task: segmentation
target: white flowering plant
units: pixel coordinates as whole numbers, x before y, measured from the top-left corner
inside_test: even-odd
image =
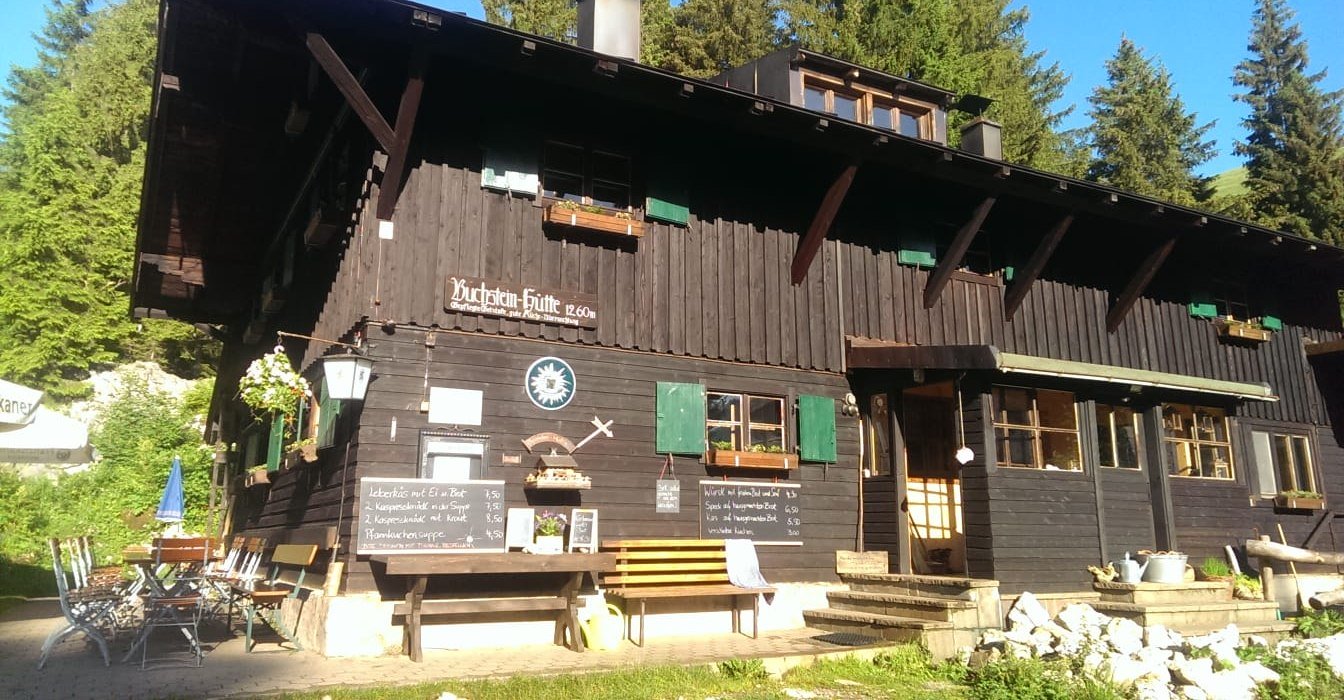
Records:
[[[239,381],[239,396],[259,418],[279,413],[288,414],[293,412],[301,398],[312,395],[309,383],[295,371],[282,347],[276,346],[272,351],[253,361]]]

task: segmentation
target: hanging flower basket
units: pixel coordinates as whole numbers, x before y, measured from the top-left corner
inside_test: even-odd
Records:
[[[278,413],[286,414],[293,412],[299,400],[306,396],[311,396],[311,389],[307,381],[295,371],[282,347],[277,345],[272,351],[253,361],[239,381],[238,395],[252,410],[257,417],[262,419]]]

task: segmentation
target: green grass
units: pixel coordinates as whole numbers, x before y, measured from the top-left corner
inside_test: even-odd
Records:
[[[1243,166],[1220,173],[1214,177],[1212,184],[1215,196],[1235,196],[1243,194],[1247,191],[1245,183],[1248,175],[1247,169]]]

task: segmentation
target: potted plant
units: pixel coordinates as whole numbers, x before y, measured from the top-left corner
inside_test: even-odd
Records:
[[[268,421],[278,415],[285,416],[282,422],[285,439],[293,434],[293,413],[300,400],[312,395],[309,383],[294,370],[282,346],[277,345],[272,351],[254,360],[240,379],[238,385],[238,395],[259,420]]]
[[[706,458],[708,464],[727,467],[748,468],[791,469],[798,465],[798,455],[786,452],[782,446],[777,445],[753,444],[746,450],[737,450],[731,441],[713,441]]]
[[[1324,498],[1322,494],[1314,491],[1300,490],[1287,490],[1282,492],[1275,497],[1275,504],[1280,507],[1291,509],[1318,510],[1324,507]]]
[[[567,518],[563,514],[547,510],[535,517],[535,542],[533,549],[534,553],[555,554],[563,552],[564,540],[564,530],[567,524]]]
[[[297,441],[296,441],[287,446],[286,451],[292,454],[296,454],[303,462],[310,463],[317,461],[317,447],[315,437],[311,436]]]
[[[614,210],[590,204],[583,204],[570,200],[558,200],[545,207],[544,223],[572,226],[602,232],[615,233],[638,237],[643,235],[644,223],[635,219],[630,210]]]
[[[1235,575],[1233,597],[1237,599],[1254,600],[1262,600],[1264,596],[1261,582],[1259,578],[1248,574],[1243,573]]]
[[[1272,335],[1272,331],[1262,326],[1258,319],[1240,320],[1229,315],[1221,317],[1215,321],[1218,335],[1225,338],[1258,342],[1268,341]]]
[[[1214,557],[1208,557],[1203,560],[1198,570],[1199,575],[1202,580],[1220,582],[1230,582],[1234,580],[1234,574],[1227,562],[1220,558]]]
[[[266,484],[270,484],[268,465],[264,464],[260,464],[249,468],[246,473],[245,478],[245,486],[249,487]]]

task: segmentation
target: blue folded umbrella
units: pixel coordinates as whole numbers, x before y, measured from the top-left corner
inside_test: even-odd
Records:
[[[174,456],[167,483],[155,516],[157,520],[164,522],[179,522],[183,521],[184,498],[182,470],[180,457]]]

